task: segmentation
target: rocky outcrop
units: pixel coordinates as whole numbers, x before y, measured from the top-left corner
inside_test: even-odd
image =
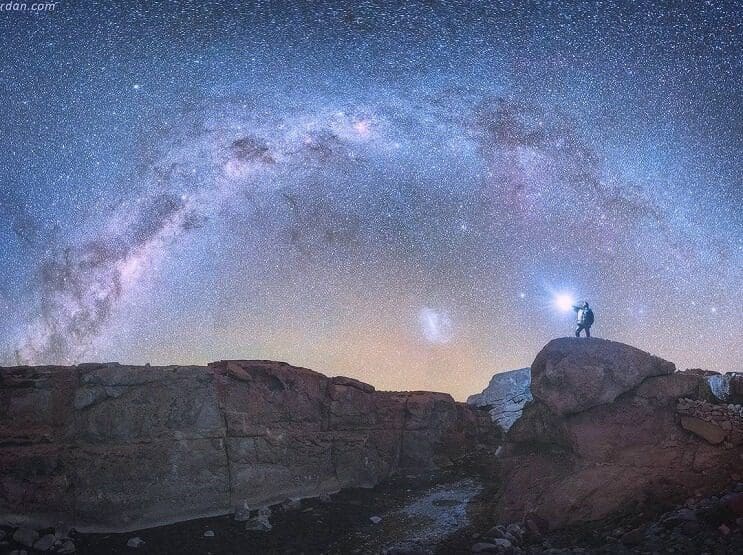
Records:
[[[735,372],[730,372],[725,374],[721,374],[714,372],[704,371],[695,369],[689,371],[704,373],[708,380],[711,393],[715,401],[720,402],[738,404],[743,403],[743,374]]]
[[[530,367],[495,374],[486,388],[479,394],[470,396],[467,400],[467,404],[488,410],[491,417],[503,430],[508,430],[515,421],[521,416],[524,405],[532,399],[530,387],[531,377]]]
[[[538,354],[531,368],[533,394],[557,416],[582,412],[596,406],[612,402],[621,394],[635,387],[649,377],[672,374],[675,370],[673,363],[668,362],[630,346],[615,342],[597,339],[590,341],[576,341],[572,338],[564,338],[553,341]]]
[[[123,531],[262,506],[292,498],[315,496],[350,486],[371,486],[399,470],[414,471],[446,463],[472,450],[490,420],[446,394],[422,392],[377,392],[372,386],[344,377],[330,378],[310,370],[268,361],[222,361],[205,366],[144,367],[92,364],[69,367],[0,367],[0,519],[7,523],[96,531]]]
[[[735,447],[743,445],[743,405],[728,404],[724,405],[717,405],[704,400],[697,400],[682,398],[677,402],[677,409],[682,427],[698,435],[710,443],[715,444],[725,443],[726,447]],[[740,464],[743,470],[743,463]]]
[[[510,428],[502,453],[503,489],[496,503],[496,515],[503,520],[547,523],[551,529],[578,522],[596,520],[648,501],[676,501],[697,493],[711,492],[722,487],[743,468],[738,409],[714,405],[707,376],[697,372],[674,372],[674,365],[626,345],[603,340],[566,338],[552,341],[540,352],[532,366],[532,393],[535,400],[525,406],[522,417]]]

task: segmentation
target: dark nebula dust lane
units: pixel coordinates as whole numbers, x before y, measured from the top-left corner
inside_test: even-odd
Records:
[[[733,2],[670,7],[662,3],[405,2],[401,3],[199,2],[120,4],[66,1],[46,13],[0,12],[2,33],[0,166],[0,364],[117,360],[135,363],[197,363],[226,358],[280,359],[331,374],[351,375],[382,388],[444,390],[459,398],[481,389],[493,373],[529,365],[534,352],[550,338],[571,333],[573,316],[554,304],[559,296],[589,300],[596,312],[595,334],[637,345],[687,367],[741,371],[743,266],[743,189],[741,183],[740,15]]]

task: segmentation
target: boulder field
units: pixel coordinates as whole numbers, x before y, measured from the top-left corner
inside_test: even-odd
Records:
[[[525,522],[533,528],[557,528],[632,510],[645,503],[674,502],[720,490],[743,475],[743,408],[736,401],[738,377],[694,370],[677,372],[673,364],[628,345],[600,339],[561,338],[546,344],[531,366],[531,392],[533,400],[525,405],[521,417],[512,424],[499,455],[502,469],[501,485],[495,504],[496,519],[505,522]],[[725,391],[728,398],[719,398],[719,390]]]
[[[485,413],[454,401],[449,394],[425,392],[380,392],[367,384],[345,377],[330,378],[310,370],[270,361],[221,361],[207,365],[158,367],[111,364],[0,368],[0,522],[14,526],[74,528],[80,531],[127,531],[191,519],[253,509],[293,498],[317,496],[353,486],[370,487],[398,471],[411,472],[447,464],[493,438],[495,427]]]

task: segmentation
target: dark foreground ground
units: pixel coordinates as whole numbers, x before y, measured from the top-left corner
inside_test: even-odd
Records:
[[[507,529],[490,520],[489,500],[495,494],[494,485],[486,483],[491,471],[470,468],[413,476],[402,476],[388,481],[373,489],[350,489],[325,498],[291,502],[273,507],[269,516],[270,530],[251,530],[265,522],[251,513],[252,518],[238,521],[232,516],[202,519],[125,534],[70,534],[77,553],[84,554],[312,554],[448,554],[480,552],[485,553],[679,553],[701,555],[743,554],[743,519],[729,509],[730,501],[743,503],[743,484],[734,484],[718,496],[692,500],[675,507],[641,507],[627,515],[556,532],[542,533],[537,529]],[[4,528],[5,536],[0,542],[0,553],[9,553],[23,548],[11,540],[13,529]],[[135,548],[126,544],[137,537],[142,545]],[[25,547],[29,554],[37,552]]]
[[[392,479],[373,489],[349,489],[325,498],[305,500],[273,507],[268,519],[272,527],[269,531],[246,530],[246,526],[256,526],[256,519],[238,521],[232,516],[201,519],[124,534],[82,534],[71,532],[70,536],[80,554],[221,554],[379,553],[396,545],[414,540],[431,550],[448,537],[470,523],[467,513],[467,504],[484,488],[478,475],[451,470],[417,476],[403,476]],[[128,547],[127,542],[136,536],[145,542],[138,548]],[[20,547],[12,542],[0,547],[0,553],[7,553]],[[378,517],[382,520],[375,524],[370,517]],[[6,529],[8,539],[14,530]]]

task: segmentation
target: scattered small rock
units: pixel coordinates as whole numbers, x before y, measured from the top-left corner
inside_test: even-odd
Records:
[[[36,541],[33,545],[34,549],[41,552],[45,552],[49,550],[54,544],[56,540],[56,536],[53,534],[46,534]]]
[[[269,520],[271,515],[271,511],[267,506],[258,510],[257,516],[253,517],[246,521],[245,526],[246,530],[266,532],[271,530],[272,526]]]
[[[57,553],[62,554],[71,554],[76,552],[76,547],[73,541],[69,539],[62,540],[61,546],[57,549]]]
[[[682,508],[666,516],[662,521],[663,525],[669,529],[689,521],[697,521],[696,512],[688,508]]]
[[[636,545],[642,542],[645,534],[643,528],[636,528],[625,533],[621,536],[620,540],[623,544],[628,545]]]
[[[251,511],[247,504],[243,504],[242,506],[236,507],[233,517],[235,521],[242,522],[249,520]]]
[[[502,538],[507,530],[501,525],[498,525],[491,528],[485,535],[485,537],[490,538]]]
[[[131,537],[127,542],[127,546],[133,548],[138,548],[145,544],[145,541],[143,540],[139,537]]]
[[[21,527],[16,530],[11,538],[16,542],[27,547],[33,547],[33,544],[39,539],[39,534],[34,530],[27,528]]]
[[[370,516],[370,520],[374,525],[378,524],[382,522],[382,518],[378,516],[372,516],[371,518]]]
[[[516,523],[512,523],[507,526],[506,532],[520,540],[524,534],[524,530]]]
[[[496,553],[500,550],[497,545],[493,543],[480,542],[473,545],[470,552],[477,553]]]

